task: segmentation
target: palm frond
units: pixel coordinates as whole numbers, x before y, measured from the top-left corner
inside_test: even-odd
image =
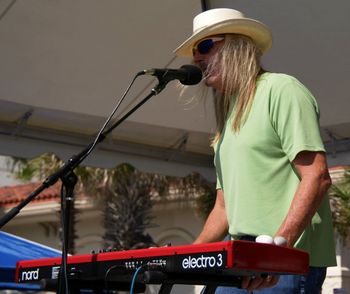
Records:
[[[349,245],[350,243],[350,230],[349,232],[350,224],[350,175],[349,171],[345,171],[345,175],[341,181],[337,183],[332,185],[329,191],[329,194],[332,212],[333,222],[335,229],[343,239],[344,244]]]

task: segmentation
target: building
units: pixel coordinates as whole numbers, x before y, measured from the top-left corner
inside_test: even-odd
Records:
[[[38,242],[57,249],[61,248],[59,235],[60,221],[59,217],[60,203],[60,188],[59,184],[55,184],[38,195],[32,202],[22,209],[20,213],[3,228],[4,231]],[[156,243],[162,245],[170,244],[174,245],[187,244],[192,243],[202,227],[203,221],[195,212],[195,207],[194,198],[183,197],[180,195],[171,195],[163,199],[156,200],[152,212],[154,225],[147,231]],[[80,254],[86,253],[97,252],[102,248],[102,237],[104,233],[103,220],[103,213],[100,206],[96,204],[96,199],[87,195],[76,195],[76,208],[78,211],[76,231],[77,232],[76,247],[76,252]],[[0,216],[7,212],[38,187],[41,183],[30,183],[19,185],[0,187]],[[193,293],[195,287],[191,286],[176,286],[173,291],[176,293]],[[155,291],[156,286],[151,286],[148,291]]]
[[[154,222],[155,226],[147,230],[157,244],[166,244],[171,243],[172,245],[191,244],[201,229],[204,221],[195,213],[195,197],[190,198],[179,195],[171,195],[163,199],[155,201],[152,213],[155,217]],[[56,184],[39,194],[33,202],[23,209],[19,215],[4,227],[4,231],[56,248],[60,250],[59,231],[60,186]],[[77,253],[89,253],[93,251],[97,252],[101,247],[104,230],[103,225],[103,214],[93,197],[86,195],[78,195],[76,201],[76,207],[79,211],[78,217],[76,247]],[[341,239],[337,238],[337,267],[329,267],[323,293],[347,293],[350,289],[350,256],[348,247],[343,244]],[[0,213],[2,214],[17,204],[38,187],[39,183],[24,184],[4,187],[0,188]],[[329,169],[334,183],[340,181],[347,167],[337,166]],[[192,291],[199,291],[200,287],[178,286],[174,289],[174,293],[198,293]],[[157,287],[150,287],[150,291]]]

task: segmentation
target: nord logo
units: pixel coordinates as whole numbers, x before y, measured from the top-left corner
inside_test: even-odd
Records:
[[[22,274],[22,281],[26,281],[37,280],[39,279],[39,267],[37,270],[27,271],[23,271]]]

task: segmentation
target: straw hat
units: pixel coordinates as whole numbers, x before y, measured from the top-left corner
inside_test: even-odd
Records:
[[[240,12],[234,9],[222,8],[218,8],[205,11],[196,16],[193,21],[193,34],[174,51],[179,56],[192,56],[192,49],[198,40],[211,36],[223,34],[239,34],[247,36],[253,40],[264,54],[272,45],[272,35],[268,27],[262,23],[256,20],[247,18]]]

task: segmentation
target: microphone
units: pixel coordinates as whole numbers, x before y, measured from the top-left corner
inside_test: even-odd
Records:
[[[141,73],[148,75],[156,76],[160,81],[164,82],[168,82],[176,79],[180,81],[183,85],[193,85],[197,84],[201,81],[202,77],[202,72],[198,67],[191,65],[184,65],[177,69],[168,69],[166,68],[162,69],[158,69],[154,68],[154,69],[145,70]]]

